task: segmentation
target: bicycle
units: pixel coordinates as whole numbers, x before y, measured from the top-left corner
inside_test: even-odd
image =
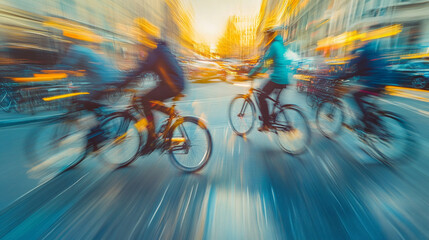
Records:
[[[402,117],[392,112],[382,110],[373,102],[362,100],[366,107],[365,123],[361,120],[357,119],[352,110],[345,107],[343,102],[340,97],[332,97],[331,99],[327,99],[319,105],[316,114],[316,123],[319,130],[326,138],[331,139],[340,134],[343,127],[349,130],[356,135],[362,144],[361,149],[377,160],[387,165],[391,165],[396,161],[405,157],[413,144],[410,127]],[[371,97],[377,97],[377,94],[372,94]]]
[[[45,172],[49,169],[56,172],[63,172],[71,169],[75,167],[80,163],[89,155],[93,153],[109,163],[114,167],[120,167],[125,166],[134,161],[139,155],[140,146],[142,143],[142,138],[136,126],[137,121],[134,117],[123,111],[105,110],[107,106],[88,100],[81,100],[73,99],[73,105],[67,111],[59,117],[52,120],[48,121],[46,127],[38,128],[30,134],[26,141],[26,150],[32,162],[30,171],[41,171]]]
[[[338,87],[338,86],[342,84],[342,80],[335,78],[331,76],[317,76],[309,80],[309,86],[307,89],[307,94],[306,101],[308,105],[312,108],[317,108],[318,105],[322,102],[330,98],[334,93],[335,95],[335,91]]]
[[[259,89],[253,88],[253,84],[254,80],[252,79],[251,86],[247,94],[239,94],[231,101],[228,114],[229,114],[229,123],[233,131],[239,136],[247,136],[253,128],[257,116],[255,105],[252,99],[253,95],[259,109],[260,111],[260,105],[256,96],[255,93],[259,95],[263,94],[269,101],[273,102],[273,107],[271,112],[269,115],[269,131],[276,134],[278,143],[283,151],[292,155],[302,154],[310,143],[311,133],[307,119],[298,106],[291,104],[282,104],[280,101],[280,96],[283,90],[284,89],[277,90],[277,95],[275,99],[268,96]],[[302,140],[302,143],[294,148],[294,144],[296,144],[298,140]],[[235,116],[239,120],[237,124],[234,120]],[[234,109],[237,105],[238,109]]]
[[[189,116],[181,116],[177,110],[175,104],[168,108],[164,103],[157,101],[151,101],[153,109],[160,111],[168,115],[167,119],[163,121],[158,131],[147,127],[149,123],[145,117],[141,103],[141,99],[137,97],[133,97],[132,102],[127,111],[130,116],[137,114],[141,118],[136,124],[140,131],[146,131],[147,134],[143,137],[145,140],[141,147],[140,155],[148,155],[159,148],[163,152],[168,152],[171,160],[174,165],[181,170],[187,172],[195,172],[200,170],[207,164],[212,152],[212,138],[205,122],[200,118]],[[197,151],[191,152],[201,144],[201,156],[195,157]],[[185,95],[179,95],[173,98],[173,103],[178,101]],[[150,140],[149,136],[155,136],[155,138]]]

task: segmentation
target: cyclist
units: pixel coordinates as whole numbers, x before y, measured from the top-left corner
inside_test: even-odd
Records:
[[[64,29],[63,34],[69,42],[66,45],[66,53],[54,67],[56,69],[83,69],[86,73],[86,77],[90,82],[90,95],[84,95],[78,98],[82,100],[81,104],[84,104],[85,109],[94,110],[102,106],[97,101],[101,100],[105,93],[105,91],[109,85],[117,85],[120,78],[120,73],[109,60],[101,54],[96,52],[102,39],[96,35],[90,32],[70,32]],[[88,139],[94,147],[94,151],[98,151],[100,148],[99,143],[103,142],[106,137],[104,135],[104,131],[100,129],[99,120],[98,120],[96,125],[91,128],[88,135]]]
[[[258,98],[260,104],[260,108],[262,116],[262,125],[257,131],[267,131],[270,127],[269,115],[268,106],[266,101],[266,97],[270,95],[275,89],[281,89],[286,88],[289,83],[288,77],[289,71],[286,66],[290,64],[285,56],[286,48],[283,43],[283,38],[278,34],[279,28],[276,28],[268,28],[265,32],[266,46],[266,50],[264,55],[261,60],[249,73],[249,77],[254,76],[259,70],[260,72],[263,66],[265,61],[272,60],[272,65],[273,71],[270,76],[270,80],[266,83],[262,89],[263,94],[259,95]],[[264,68],[263,71],[267,71]]]
[[[117,83],[120,77],[119,72],[110,61],[101,54],[96,52],[98,45],[101,41],[101,38],[91,33],[71,33],[64,31],[63,35],[70,41],[66,45],[66,54],[60,60],[55,67],[55,69],[69,69],[69,68],[85,70],[87,79],[91,82],[91,94],[90,98],[94,100],[98,100],[102,97],[103,90],[107,85]]]
[[[353,95],[355,101],[360,111],[360,115],[358,117],[364,125],[366,131],[370,130],[370,124],[373,120],[367,113],[362,99],[371,95],[378,95],[384,90],[385,84],[384,80],[387,76],[386,68],[388,64],[379,51],[376,51],[376,46],[374,41],[362,41],[360,44],[352,53],[355,57],[350,61],[350,65],[355,71],[351,74],[347,74],[350,76],[358,76],[358,83],[364,87],[354,92]]]
[[[147,93],[141,98],[144,112],[146,116],[148,123],[149,132],[155,132],[155,123],[152,111],[154,109],[166,113],[168,108],[163,106],[164,105],[154,103],[153,100],[162,102],[167,99],[180,95],[185,86],[185,80],[183,71],[178,61],[169,48],[165,41],[160,40],[160,33],[159,29],[144,18],[139,18],[135,20],[140,30],[140,46],[144,52],[148,52],[145,60],[139,62],[138,68],[126,75],[126,80],[118,86],[121,88],[136,80],[138,75],[148,71],[156,73],[160,79],[159,85]]]

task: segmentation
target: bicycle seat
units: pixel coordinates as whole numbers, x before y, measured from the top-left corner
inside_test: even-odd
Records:
[[[174,97],[173,97],[172,101],[175,102],[182,100],[185,96],[186,98],[186,95],[181,93],[179,93],[179,94]]]

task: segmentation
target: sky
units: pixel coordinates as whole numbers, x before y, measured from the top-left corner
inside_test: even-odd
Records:
[[[233,15],[246,16],[257,16],[259,12],[262,0],[186,0],[192,5],[194,18],[194,26],[197,36],[203,41],[207,43],[212,47],[215,47],[217,40],[222,34],[225,29],[228,17]]]

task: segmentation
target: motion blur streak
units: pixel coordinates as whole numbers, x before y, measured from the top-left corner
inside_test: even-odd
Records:
[[[80,95],[82,95],[91,94],[87,92],[77,92],[79,93],[74,93],[61,95],[53,96],[54,97],[41,98],[45,101],[53,101],[59,99],[65,98],[72,97]]]
[[[429,0],[88,0],[0,0],[0,239],[251,239],[429,239],[429,162],[426,150],[429,145]],[[268,113],[264,114],[263,99],[268,102]]]

